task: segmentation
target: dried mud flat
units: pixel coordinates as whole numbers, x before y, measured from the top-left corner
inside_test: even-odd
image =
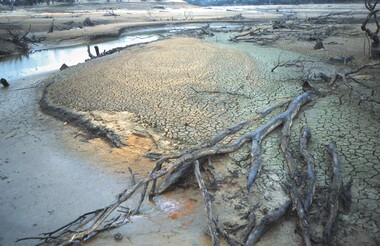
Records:
[[[367,62],[366,57],[362,52],[363,36],[331,36],[324,50],[312,50],[313,43],[283,39],[274,44],[263,47],[246,43],[232,43],[228,41],[234,33],[218,33],[204,39],[185,37],[178,37],[132,48],[70,68],[47,79],[47,85],[41,104],[44,111],[69,122],[77,123],[121,148],[111,150],[126,161],[134,159],[131,168],[141,174],[148,171],[152,162],[141,157],[148,152],[166,152],[182,148],[203,140],[234,123],[248,118],[268,106],[299,94],[302,90],[298,80],[303,72],[293,68],[281,68],[274,72],[270,71],[282,56],[285,60],[304,58],[317,60],[317,69],[329,73]],[[380,204],[379,200],[380,174],[380,115],[378,106],[365,102],[358,105],[358,99],[349,96],[351,91],[339,85],[334,92],[316,100],[299,115],[293,125],[291,146],[297,149],[300,127],[307,122],[312,132],[311,150],[315,153],[317,168],[317,202],[312,211],[311,222],[319,233],[323,222],[324,195],[330,182],[331,170],[325,145],[332,139],[336,141],[342,162],[342,176],[345,183],[352,179],[352,202],[349,209],[339,211],[338,219],[331,244],[342,245],[379,245]],[[247,193],[246,182],[250,163],[247,159],[249,148],[243,149],[232,154],[211,159],[213,178],[209,188],[214,198],[213,204],[215,216],[220,224],[237,240],[241,238],[240,226],[247,223],[246,215],[259,203],[256,213],[258,221],[281,204],[287,197],[281,186],[288,178],[286,163],[279,150],[280,140],[279,131],[264,140],[262,157],[264,165],[261,176],[256,181],[252,193]],[[196,184],[191,177],[189,181],[178,185],[190,189],[190,199],[178,201],[187,208],[177,212],[169,212],[169,217],[178,221],[178,228],[185,226],[206,227],[200,222],[203,212],[202,203],[192,190]],[[303,242],[297,231],[297,220],[290,216],[285,218],[262,238],[258,245],[298,245]],[[170,231],[165,242],[175,244],[182,241],[191,244],[208,244],[207,239],[193,240],[169,226]],[[336,55],[344,56],[353,55],[357,57],[352,64],[334,65],[328,63],[328,58]],[[136,223],[129,224],[120,229],[126,235],[132,235],[134,226],[142,232],[145,226],[136,219]],[[244,128],[239,134],[254,129],[263,124],[269,117]],[[107,235],[90,243],[101,245],[114,239]],[[378,78],[373,77],[371,86],[375,88],[375,95],[379,95]],[[141,245],[145,243],[143,236],[130,239],[134,244]],[[116,169],[127,172],[127,167],[120,163]],[[358,32],[358,25],[348,30],[353,33]],[[321,83],[315,85],[325,90],[325,84]],[[155,235],[160,233],[160,228],[156,228]]]
[[[90,122],[95,126],[105,127],[119,137],[117,141],[125,142],[137,135],[154,143],[150,151],[162,151],[179,148],[201,141],[236,122],[246,119],[267,106],[285,98],[293,97],[301,92],[301,87],[294,80],[298,72],[294,70],[271,73],[269,69],[275,65],[279,55],[295,59],[301,54],[270,47],[253,47],[249,44],[232,44],[228,42],[229,33],[207,38],[209,42],[189,37],[179,37],[133,48],[105,58],[91,61],[63,72],[49,79],[52,84],[47,88],[44,103],[55,109],[69,108],[70,114],[81,115],[79,121]],[[324,146],[332,139],[336,141],[342,161],[342,175],[345,183],[352,179],[352,203],[349,210],[340,212],[333,242],[339,245],[377,244],[379,229],[379,177],[378,166],[380,155],[379,149],[380,127],[378,110],[367,103],[358,106],[358,102],[340,94],[349,92],[342,91],[320,98],[297,119],[293,127],[292,146],[297,146],[301,126],[307,123],[312,129],[312,145],[317,165],[317,190],[323,192],[330,182],[330,166],[327,160],[327,153]],[[250,149],[244,149],[228,156],[212,159],[214,179],[213,193],[216,218],[226,228],[235,228],[246,223],[244,216],[259,202],[260,206],[257,212],[258,219],[281,204],[286,197],[280,185],[287,180],[285,160],[279,154],[280,139],[272,135],[263,142],[263,173],[256,182],[253,193],[246,192],[246,179],[250,163],[246,159]],[[293,219],[285,219],[260,241],[260,245],[286,244],[297,245],[301,242]],[[320,208],[318,203],[312,223],[320,224]],[[263,122],[257,122],[242,131],[247,131],[259,126]],[[337,68],[327,64],[321,69],[332,70]],[[318,197],[322,202],[326,197]],[[241,236],[237,231],[236,238]]]

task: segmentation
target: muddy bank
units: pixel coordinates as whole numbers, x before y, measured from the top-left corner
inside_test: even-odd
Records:
[[[90,210],[105,206],[108,202],[114,200],[116,195],[130,182],[128,167],[132,167],[137,177],[144,176],[151,166],[153,162],[142,157],[142,153],[155,146],[148,138],[135,135],[127,140],[128,147],[115,149],[97,138],[67,124],[42,113],[39,109],[38,104],[44,84],[41,82],[47,75],[16,80],[9,88],[0,88],[0,121],[2,125],[0,132],[0,191],[2,195],[0,199],[0,245],[32,245],[32,241],[15,242],[20,238],[39,235],[40,233],[54,230]],[[156,204],[148,203],[144,205],[145,215],[130,218],[131,222],[123,228],[124,241],[143,244],[147,234],[162,242],[184,241],[183,235],[188,235],[187,241],[189,244],[204,245],[207,240],[203,235],[203,220],[198,216],[199,210],[203,210],[198,191],[187,190],[170,194],[156,199]],[[88,244],[92,245],[113,245],[114,231]]]
[[[29,38],[43,39],[43,42],[31,45],[33,50],[59,46],[69,43],[74,44],[85,43],[92,39],[117,37],[122,29],[133,27],[152,26],[165,24],[170,25],[176,25],[180,23],[199,23],[219,21],[233,22],[234,21],[255,23],[267,20],[297,18],[308,18],[328,14],[332,12],[349,12],[350,18],[346,18],[350,23],[357,21],[366,11],[363,5],[357,4],[349,4],[341,5],[333,4],[311,5],[287,5],[247,6],[201,7],[190,5],[184,2],[163,2],[159,3],[147,1],[148,2],[96,3],[84,3],[69,5],[53,4],[49,6],[42,5],[34,6],[16,7],[11,11],[7,6],[1,6],[0,27],[0,33],[4,38],[0,39],[1,50],[0,54],[7,55],[14,54],[17,49],[9,40],[9,34],[7,28],[17,35],[22,36],[29,31]],[[89,18],[91,25],[84,23]]]
[[[92,111],[96,110],[117,112],[124,111],[134,113],[139,122],[146,123],[162,132],[168,137],[193,143],[226,127],[234,121],[238,121],[255,111],[258,107],[254,105],[246,106],[252,94],[259,94],[255,85],[255,75],[251,72],[255,65],[241,53],[211,45],[201,40],[189,38],[174,38],[139,47],[135,47],[117,55],[108,57],[102,60],[92,61],[66,71],[54,78],[53,84],[47,88],[45,97],[51,104],[70,108],[80,111]],[[103,70],[104,62],[110,65],[110,69]],[[234,67],[237,62],[243,64],[238,68]],[[81,90],[89,92],[84,95]],[[214,127],[208,124],[214,122]],[[241,87],[253,88],[248,90]]]
[[[75,44],[82,43],[101,38],[114,38],[118,36],[123,29],[134,27],[143,27],[161,25],[174,25],[186,23],[201,23],[204,21],[234,21],[234,17],[236,13],[226,11],[226,9],[218,9],[200,8],[181,2],[172,2],[168,3],[164,2],[160,4],[161,8],[155,8],[159,5],[154,2],[132,2],[128,3],[114,3],[90,4],[86,3],[70,5],[54,5],[46,6],[42,5],[30,7],[15,7],[12,12],[6,7],[2,7],[1,11],[3,13],[0,17],[0,34],[4,37],[0,41],[2,51],[0,53],[4,55],[10,55],[17,52],[17,48],[10,40],[11,38],[7,29],[11,30],[12,33],[21,37],[29,32],[28,38],[33,37],[44,39],[35,45],[30,44],[32,49],[40,49],[65,45],[63,42]],[[280,15],[265,14],[254,11],[247,16],[247,20],[254,20],[268,17],[272,18]],[[86,24],[86,19],[89,19],[91,24]]]
[[[203,140],[219,130],[248,117],[269,105],[296,95],[303,90],[298,81],[304,73],[298,69],[282,68],[271,73],[271,69],[280,59],[289,60],[302,58],[317,61],[310,66],[327,74],[348,69],[347,64],[332,65],[325,62],[330,55],[349,54],[350,49],[359,56],[360,37],[346,37],[339,38],[338,43],[345,42],[343,46],[329,45],[323,50],[314,51],[310,42],[283,40],[268,47],[262,47],[248,43],[232,43],[227,40],[234,34],[220,33],[203,41],[186,37],[172,39],[138,47],[75,67],[49,78],[43,105],[48,105],[51,113],[67,121],[74,120],[111,138],[116,137],[125,146],[117,150],[103,147],[115,155],[116,164],[105,161],[104,168],[128,173],[124,161],[135,161],[135,168],[143,174],[153,163],[140,156],[151,151],[164,153]],[[313,208],[310,223],[319,229],[323,223],[322,217],[326,191],[330,182],[331,170],[325,146],[332,138],[336,141],[342,161],[343,182],[352,181],[352,201],[350,209],[340,211],[332,244],[356,245],[361,244],[376,245],[379,231],[379,175],[380,147],[378,142],[380,125],[378,107],[366,102],[358,103],[358,99],[350,94],[350,90],[340,85],[331,93],[325,88],[325,82],[314,84],[328,94],[317,99],[299,115],[293,125],[291,146],[297,149],[300,127],[306,123],[311,127],[313,136],[310,148],[315,154],[317,162],[317,202]],[[210,183],[215,211],[219,223],[226,229],[233,230],[247,223],[247,214],[261,201],[255,213],[258,220],[282,203],[287,196],[281,187],[288,179],[286,163],[280,152],[280,138],[277,132],[264,140],[262,144],[263,171],[253,188],[253,193],[246,192],[246,183],[250,162],[247,157],[250,153],[250,148],[246,147],[232,154],[210,158],[213,169]],[[202,222],[198,221],[199,217],[205,217],[198,199],[189,187],[197,187],[192,178],[181,184],[190,194],[180,189],[174,191],[184,194],[188,199],[177,198],[161,203],[162,196],[156,198],[157,207],[170,210],[175,203],[186,209],[151,218],[149,207],[144,210],[145,219],[136,218],[135,222],[119,229],[130,242],[140,245],[145,243],[144,236],[149,233],[160,242],[171,243],[186,242],[203,245],[208,243],[201,234]],[[302,241],[297,231],[296,222],[291,216],[286,218],[259,242],[263,245],[282,244],[297,245]],[[91,242],[96,245],[112,242],[113,234],[102,234],[101,239]],[[261,125],[268,118],[245,127],[239,134],[249,131]],[[161,233],[159,224],[171,218],[172,224],[165,226],[169,233]],[[375,96],[379,94],[376,85],[378,76],[373,76],[369,81],[371,87],[375,88]],[[238,229],[234,237],[241,240],[241,233]],[[98,142],[93,140],[81,137],[83,141]],[[361,65],[357,59],[351,66]],[[338,37],[331,37],[331,43]],[[296,157],[301,154],[294,150]],[[132,234],[131,229],[140,235]]]
[[[186,143],[193,143],[202,140],[237,121],[245,119],[261,109],[282,99],[297,95],[302,89],[295,79],[302,73],[296,69],[285,69],[274,72],[270,71],[281,55],[290,60],[300,58],[300,53],[286,51],[272,47],[261,47],[246,43],[232,44],[228,42],[230,34],[221,34],[208,38],[208,42],[191,38],[176,38],[139,47],[74,68],[66,74],[63,73],[52,78],[53,84],[48,88],[45,96],[51,104],[65,107],[89,118],[92,122],[115,129],[115,133],[127,139],[134,135],[133,131],[140,130],[155,143],[159,135],[170,148],[177,148]],[[377,211],[380,205],[375,198],[380,196],[376,190],[378,183],[377,174],[373,175],[380,157],[378,152],[369,150],[379,149],[379,112],[369,104],[359,104],[348,97],[349,93],[343,89],[336,94],[329,94],[325,97],[317,99],[311,108],[307,109],[295,122],[291,145],[297,146],[301,126],[306,123],[311,127],[313,135],[312,149],[315,153],[317,162],[317,180],[319,189],[323,191],[329,183],[329,167],[324,146],[332,139],[336,140],[342,159],[344,182],[353,181],[351,210],[341,212],[333,242],[353,245],[364,243],[374,246],[379,229],[376,224],[378,217]],[[246,157],[249,153],[249,149],[243,149],[228,156],[210,159],[214,167],[213,176],[217,185],[212,193],[215,199],[216,213],[221,223],[228,227],[233,227],[247,223],[241,216],[254,207],[257,201],[264,202],[256,214],[258,219],[279,205],[286,197],[281,188],[281,183],[286,181],[287,175],[285,160],[279,154],[280,139],[275,135],[267,138],[263,143],[263,158],[265,173],[256,182],[253,194],[246,192],[246,180],[250,164]],[[261,241],[264,245],[276,239],[289,244],[296,244],[302,239],[296,234],[291,234],[284,228],[295,227],[294,220],[285,220],[267,237]],[[323,63],[320,68],[325,72],[333,73],[338,67]],[[252,124],[242,132],[251,130],[260,125],[263,121]],[[319,218],[313,217],[311,223],[319,224]],[[320,60],[311,56],[301,55],[303,58]],[[90,96],[82,95],[83,87]],[[163,145],[158,144],[155,148],[160,149]],[[318,84],[322,89],[324,84]],[[338,103],[341,99],[345,103]],[[72,95],[76,100],[70,99]]]
[[[95,208],[102,205],[116,194],[117,190],[122,189],[124,178],[99,168],[99,164],[106,162],[106,151],[99,150],[96,158],[91,158],[93,149],[79,141],[82,137],[74,138],[79,131],[40,112],[36,106],[38,98],[38,88],[41,79],[29,77],[7,88],[0,88],[1,100],[0,119],[2,127],[0,131],[1,140],[0,175],[0,187],[1,193],[0,204],[1,230],[0,245],[16,245],[16,239],[41,233],[41,229],[50,230],[59,225],[67,222],[68,217],[74,217],[87,209]],[[91,190],[96,186],[100,193],[95,198]],[[17,245],[30,245],[30,242],[22,242]],[[91,203],[76,202],[83,199]],[[105,190],[114,190],[109,192]]]

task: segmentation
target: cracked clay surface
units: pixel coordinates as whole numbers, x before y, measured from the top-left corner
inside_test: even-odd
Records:
[[[113,64],[105,69],[103,60],[94,60],[69,70],[55,78],[56,82],[48,88],[47,98],[55,105],[63,105],[81,111],[126,111],[134,113],[140,122],[146,123],[164,133],[167,137],[193,143],[201,140],[229,126],[234,122],[246,119],[256,111],[269,103],[270,97],[262,91],[266,82],[254,74],[255,65],[248,55],[239,51],[211,44],[195,38],[177,38],[158,42],[140,47],[135,47],[116,56],[106,57],[107,62]],[[279,84],[275,86],[271,85],[271,95],[279,97],[289,96],[294,94],[295,87],[285,88]]]
[[[296,71],[270,72],[271,67],[275,64],[279,54],[290,59],[298,58],[299,54],[272,48],[255,47],[250,44],[228,44],[223,34],[219,34],[217,43],[211,43],[192,38],[175,38],[129,49],[120,53],[101,59],[94,60],[67,70],[50,79],[53,83],[47,89],[46,99],[53,105],[66,107],[81,113],[90,111],[94,121],[115,128],[117,133],[123,134],[123,122],[127,119],[125,111],[129,112],[128,120],[154,128],[170,139],[176,139],[189,143],[194,143],[204,139],[240,120],[246,119],[253,114],[276,102],[300,94],[301,88],[296,82],[286,79],[296,76]],[[378,110],[365,104],[358,105],[357,101],[344,97],[334,93],[318,99],[297,117],[293,125],[291,147],[295,150],[293,154],[299,158],[298,148],[299,130],[303,124],[308,124],[312,132],[311,150],[316,158],[317,192],[322,193],[331,182],[331,166],[325,146],[333,138],[336,142],[341,160],[342,176],[345,183],[352,179],[352,201],[350,209],[340,211],[333,243],[340,245],[378,245],[380,229],[380,141],[380,119]],[[260,201],[261,205],[257,211],[258,220],[280,204],[285,196],[280,185],[287,180],[287,166],[279,148],[281,138],[278,130],[263,141],[262,153],[263,165],[262,173],[254,186],[255,193],[249,194],[245,189],[250,162],[246,159],[250,148],[245,148],[224,158],[212,158],[214,182],[210,189],[215,199],[215,209],[220,223],[233,228],[248,222],[242,217]],[[259,243],[263,245],[283,244],[298,245],[301,239],[296,232],[295,221],[291,219],[285,219],[273,232],[269,232]],[[250,130],[260,125],[264,121],[259,121],[250,126]],[[317,214],[320,209],[317,204],[313,211]],[[106,121],[115,117],[120,119]],[[343,90],[344,95],[350,94]]]

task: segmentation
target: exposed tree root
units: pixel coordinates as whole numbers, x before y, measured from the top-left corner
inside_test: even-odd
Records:
[[[352,75],[358,73],[363,70],[368,69],[368,70],[372,69],[375,71],[379,69],[380,68],[380,64],[378,61],[377,63],[373,63],[364,65],[355,70],[345,73],[336,73],[331,76],[324,75],[329,81],[328,86],[331,87],[335,86],[339,80],[342,81],[343,85],[350,89],[350,97],[352,93],[356,94],[359,99],[359,105],[363,102],[367,102],[371,103],[380,104],[380,100],[378,100],[375,96],[375,90],[369,86],[362,82],[353,78]],[[349,83],[352,82],[356,83],[365,88],[371,90],[371,94],[366,94],[355,88]]]
[[[270,214],[264,217],[259,224],[252,231],[249,235],[247,240],[245,244],[245,246],[251,246],[256,244],[259,240],[278,220],[282,218],[282,217],[290,207],[292,203],[291,200],[287,200],[286,202],[276,209]]]
[[[260,143],[262,139],[279,126],[287,123],[291,126],[291,122],[298,112],[301,106],[311,101],[311,97],[310,92],[305,92],[294,99],[290,104],[287,110],[273,118],[261,127],[251,132],[247,133],[241,137],[229,144],[221,145],[219,146],[215,144],[211,147],[198,149],[183,155],[172,163],[174,164],[175,168],[171,175],[167,176],[160,186],[157,192],[162,193],[180,178],[184,176],[191,168],[195,160],[203,158],[207,156],[225,154],[233,152],[242,147],[244,143],[251,142],[252,144],[252,152],[251,150],[252,162],[251,169],[248,178],[248,190],[250,190],[259,173],[261,168],[260,151]],[[228,134],[222,135],[220,140],[225,138]]]
[[[293,205],[297,211],[299,219],[299,224],[302,231],[303,236],[304,240],[306,246],[311,246],[310,232],[309,225],[306,219],[305,209],[299,193],[298,186],[300,185],[300,181],[298,180],[297,173],[298,173],[296,161],[292,155],[291,150],[290,152],[289,146],[290,130],[292,121],[290,120],[284,124],[282,132],[282,136],[281,148],[283,152],[288,165],[290,177],[290,192],[291,198]]]
[[[300,147],[301,154],[302,154],[304,159],[307,164],[307,182],[305,195],[304,202],[303,201],[305,211],[308,212],[309,209],[313,201],[313,199],[315,191],[315,165],[314,160],[311,154],[308,152],[307,147],[307,142],[311,137],[310,129],[308,126],[304,125],[301,130]]]
[[[333,175],[329,199],[329,213],[327,222],[324,231],[324,241],[327,242],[330,238],[332,229],[336,219],[338,213],[339,205],[339,197],[341,184],[340,163],[338,155],[336,151],[336,145],[334,141],[331,141],[331,142],[328,147],[328,150],[331,156],[332,160]]]
[[[206,211],[208,220],[208,225],[210,233],[212,240],[212,245],[215,246],[221,245],[220,244],[218,236],[217,227],[212,215],[211,202],[210,196],[208,192],[205,184],[200,172],[199,166],[199,162],[198,159],[195,163],[194,173],[198,182],[204,201]]]
[[[136,180],[131,169],[130,172],[133,179],[133,185],[119,194],[116,201],[105,207],[85,214],[64,226],[54,231],[42,234],[38,237],[23,238],[18,240],[38,239],[42,241],[41,245],[67,245],[83,242],[103,231],[118,227],[129,222],[129,216],[139,212],[141,204],[145,199],[149,184],[152,184],[150,195],[163,192],[173,185],[180,178],[185,178],[189,171],[193,170],[198,182],[203,197],[208,220],[209,229],[213,245],[219,245],[219,236],[223,237],[232,245],[243,245],[232,238],[223,228],[219,228],[213,217],[210,196],[200,172],[199,168],[201,161],[212,156],[231,153],[237,150],[247,143],[251,143],[252,166],[248,178],[249,191],[260,173],[261,165],[261,142],[267,135],[283,124],[281,147],[287,161],[289,169],[290,183],[289,187],[291,200],[288,200],[270,214],[265,216],[259,224],[255,226],[255,215],[253,210],[247,224],[241,227],[244,228],[245,245],[253,245],[277,221],[281,218],[292,204],[296,208],[305,244],[311,245],[309,226],[307,220],[307,212],[312,203],[315,186],[314,175],[314,164],[306,149],[307,141],[310,137],[310,133],[308,127],[303,127],[300,143],[301,151],[308,165],[307,191],[304,199],[301,198],[303,193],[299,191],[300,185],[296,161],[293,157],[289,147],[290,130],[293,120],[299,112],[301,107],[311,101],[311,92],[307,91],[297,96],[292,100],[288,100],[269,107],[260,113],[249,119],[232,126],[218,133],[206,141],[175,153],[159,155],[151,153],[146,156],[156,159],[156,164],[145,178]],[[330,237],[331,229],[336,217],[337,212],[339,189],[339,171],[336,171],[338,163],[334,145],[329,149],[333,156],[334,172],[333,191],[330,196],[330,202],[331,210],[325,230],[325,239]],[[287,105],[288,107],[284,112],[275,116],[260,127],[226,144],[221,143],[226,137],[236,133],[253,121],[259,118],[263,118],[275,109]],[[128,200],[137,192],[142,187],[140,203],[133,209],[125,208],[122,204]],[[165,177],[158,188],[156,188],[157,179]]]
[[[215,145],[221,141],[227,136],[231,135],[242,129],[243,127],[256,120],[260,118],[263,118],[272,112],[276,108],[288,105],[291,100],[288,100],[281,102],[267,108],[260,113],[247,120],[243,121],[224,130],[218,133],[209,139],[196,145],[196,146],[188,148],[176,153],[165,154],[160,156],[159,155],[151,154],[145,156],[154,159],[158,159],[156,162],[155,167],[150,171],[149,176],[156,171],[161,169],[163,163],[168,160],[178,158],[188,153],[191,153],[199,150],[203,148],[207,148]],[[146,184],[142,193],[139,205],[136,211],[137,213],[142,203],[145,198],[146,192],[149,184]],[[151,190],[150,195],[154,195],[156,188],[156,180],[154,180],[152,186]]]

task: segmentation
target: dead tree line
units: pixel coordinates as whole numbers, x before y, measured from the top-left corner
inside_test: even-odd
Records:
[[[316,49],[320,49],[324,47],[322,41],[328,37],[333,36],[337,36],[341,37],[344,36],[348,37],[360,35],[360,32],[354,31],[349,31],[345,30],[344,25],[345,23],[360,22],[352,17],[352,14],[349,10],[344,12],[336,12],[325,15],[303,19],[295,17],[292,15],[288,15],[281,19],[272,21],[272,23],[255,25],[256,26],[246,27],[241,30],[239,34],[231,37],[229,41],[236,42],[249,42],[261,45],[271,45],[280,39],[291,40],[296,39],[296,40],[312,42],[311,41],[320,42]]]

